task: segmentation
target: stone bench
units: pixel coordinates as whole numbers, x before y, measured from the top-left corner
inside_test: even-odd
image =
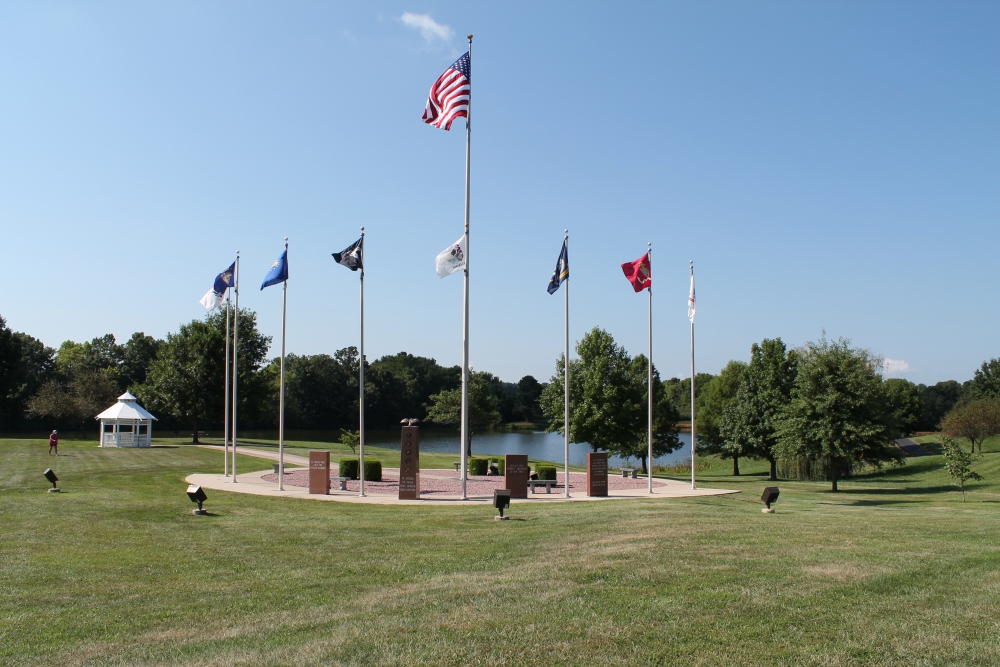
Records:
[[[632,477],[630,478],[636,479],[638,470],[631,468],[622,468],[621,470],[623,478],[627,478]]]
[[[536,493],[536,487],[544,485],[546,488],[546,493],[551,494],[551,489],[557,485],[557,480],[528,480],[526,484],[530,487],[533,494]]]
[[[346,491],[346,482],[350,478],[344,477],[331,477],[330,479],[331,483],[335,481],[339,483],[339,490],[343,490]]]

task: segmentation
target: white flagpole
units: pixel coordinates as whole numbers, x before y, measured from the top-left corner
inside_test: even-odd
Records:
[[[286,278],[283,284],[282,340],[280,370],[279,401],[279,468],[278,491],[283,490],[283,477],[284,473],[283,460],[284,432],[284,381],[285,373],[284,365],[285,361],[286,339],[286,317],[287,295],[287,284],[288,280],[286,274]],[[287,260],[288,240],[285,236],[285,251],[286,271],[287,273]]]
[[[696,489],[695,474],[696,427],[695,420],[695,362],[694,339],[694,322],[692,317],[690,324],[691,358],[691,385],[690,390],[691,412],[691,486],[692,490]],[[693,281],[693,260],[690,261],[690,273]]]
[[[235,293],[234,325],[233,334],[233,348],[232,363],[233,367],[232,390],[232,482],[236,484],[237,466],[237,442],[236,438],[237,428],[237,392],[238,370],[238,328],[239,306],[239,281],[240,251],[237,250],[236,264],[234,285]]]
[[[230,298],[231,294],[227,292],[226,306],[226,332],[225,363],[224,413],[224,476],[229,477],[229,472],[229,404],[230,370]]]
[[[359,361],[359,465],[360,490],[359,497],[365,497],[364,478],[364,457],[365,427],[364,408],[365,402],[364,365],[365,361],[364,352],[364,279],[363,256],[362,257],[362,267],[360,271],[360,338]],[[361,227],[361,240],[363,248],[364,227]]]
[[[648,405],[648,465],[647,469],[648,481],[648,492],[653,493],[652,477],[653,457],[653,386],[652,363],[652,344],[651,281],[648,289],[648,379],[647,383]],[[647,254],[650,264],[650,274],[651,272],[651,243],[647,243]]]
[[[462,499],[467,500],[467,476],[468,460],[467,451],[469,440],[469,341],[469,274],[470,258],[469,239],[470,195],[471,119],[471,88],[467,115],[465,202],[465,262],[463,296],[463,356],[462,371],[463,375],[462,392],[461,423],[461,483]],[[469,48],[470,73],[471,67],[472,34],[468,35]]]
[[[569,289],[568,274],[564,287],[564,314],[565,327],[564,336],[564,471],[565,481],[564,498],[570,498],[569,448],[570,438],[570,424],[569,420],[570,410],[569,406],[570,400],[569,378],[570,370],[569,356],[570,352],[569,345],[569,300],[568,293]],[[564,242],[566,249],[568,265],[568,230],[566,228]]]

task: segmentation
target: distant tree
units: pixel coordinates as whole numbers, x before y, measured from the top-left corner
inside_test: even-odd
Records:
[[[701,389],[701,400],[695,399],[700,405],[696,416],[697,440],[698,451],[704,454],[717,455],[723,458],[733,458],[733,476],[740,476],[739,459],[753,453],[741,449],[737,443],[728,443],[722,435],[721,428],[723,415],[726,409],[736,400],[739,388],[745,377],[747,370],[747,363],[732,359],[723,370]]]
[[[35,338],[20,332],[15,332],[8,328],[4,319],[0,316],[0,428],[10,430],[25,418],[28,401],[53,374],[53,360],[54,350],[45,346]]]
[[[891,413],[897,436],[907,437],[913,434],[917,430],[923,419],[923,406],[919,388],[913,383],[907,380],[899,378],[884,380],[883,387],[888,408]]]
[[[798,368],[789,402],[778,430],[780,439],[779,456],[803,456],[827,462],[832,482],[832,491],[837,491],[837,480],[840,471],[862,461],[878,466],[886,461],[899,460],[900,454],[893,442],[892,416],[885,404],[881,373],[881,360],[865,350],[851,348],[849,342],[843,339],[830,343],[824,337],[817,343],[809,343],[799,358]]]
[[[417,356],[404,352],[393,355],[384,356],[371,363],[371,369],[381,368],[390,372],[405,384],[405,398],[399,409],[403,416],[422,419],[426,418],[427,410],[431,396],[446,390],[458,388],[461,382],[461,370],[459,366],[444,367],[438,364],[435,359]]]
[[[648,359],[645,355],[640,354],[631,360],[630,368],[632,380],[642,400],[641,407],[634,414],[634,421],[632,425],[632,437],[628,440],[617,443],[609,451],[622,458],[635,458],[640,461],[642,472],[647,473],[649,446],[649,409],[647,388],[649,372]],[[653,397],[653,415],[652,452],[655,459],[681,448],[681,443],[678,437],[677,424],[681,417],[666,393],[654,363],[652,371],[654,392]]]
[[[966,499],[965,483],[970,480],[979,481],[983,479],[978,473],[972,471],[971,466],[975,457],[974,453],[966,453],[952,438],[946,437],[942,439],[945,467],[949,473],[959,483],[964,503]]]
[[[753,344],[751,348],[751,360],[747,366],[735,397],[722,412],[718,427],[723,449],[733,456],[751,457],[768,461],[770,465],[769,480],[777,480],[777,448],[780,438],[780,426],[785,417],[785,411],[792,399],[792,390],[798,374],[799,356],[796,351],[788,351],[781,339],[764,339],[760,344]]]
[[[544,387],[533,376],[527,375],[518,380],[516,397],[515,414],[518,419],[525,422],[542,420],[543,416],[539,402]]]
[[[468,440],[465,444],[467,456],[472,454],[472,437],[476,433],[489,428],[501,421],[497,398],[490,384],[490,377],[488,373],[470,371],[469,392],[469,429]],[[427,419],[435,423],[447,425],[461,425],[462,388],[460,387],[443,391],[430,397],[431,403],[427,413]]]
[[[224,404],[225,313],[217,309],[202,321],[196,320],[181,326],[177,333],[168,334],[149,370],[146,383],[136,386],[139,397],[152,412],[160,411],[192,426],[194,443],[198,442],[197,434],[200,424],[220,422]],[[256,327],[256,313],[241,308],[239,337],[238,388],[239,411],[244,418],[253,419],[261,410],[268,397],[270,383],[261,371],[266,357],[267,347],[271,339],[260,334]]]
[[[338,351],[332,356],[326,354],[310,355],[286,355],[286,423],[290,428],[322,430],[334,430],[340,428],[358,428],[358,351],[356,347],[348,347]]]
[[[86,423],[115,402],[118,388],[106,373],[84,368],[78,368],[69,382],[64,384],[54,379],[43,385],[28,404],[28,413],[34,417],[46,417],[56,420],[67,420],[79,425],[82,438],[86,438]]]
[[[989,437],[1000,434],[1000,400],[991,398],[981,398],[969,401],[956,407],[942,420],[941,427],[946,434],[953,438],[965,438],[970,442],[971,452],[975,452],[977,448],[982,454],[982,442]]]
[[[145,382],[150,368],[156,357],[162,341],[137,331],[122,347],[122,358],[120,366],[119,388],[123,391]]]
[[[409,403],[406,382],[384,366],[371,366],[366,369],[365,380],[366,408],[365,413],[366,426],[378,429],[390,429],[398,426],[400,419],[413,416],[405,413]]]
[[[983,363],[980,368],[975,371],[970,387],[970,392],[974,398],[991,398],[1000,400],[1000,359],[995,358]]]
[[[85,348],[84,344],[68,340],[61,344],[56,353],[54,361],[55,365],[55,369],[59,377],[64,380],[68,380],[78,368],[83,368],[87,366],[85,359]]]
[[[922,404],[922,420],[917,430],[930,431],[937,431],[941,421],[945,416],[964,396],[965,392],[963,385],[953,380],[937,382],[935,385],[927,386],[922,384],[918,386]]]
[[[681,379],[674,377],[664,382],[666,394],[682,419],[686,421],[690,419],[690,377]],[[702,403],[701,399],[704,389],[714,377],[711,373],[696,373],[695,384],[695,392],[696,408],[700,410]]]
[[[577,359],[570,362],[570,442],[588,442],[594,451],[612,451],[620,444],[633,442],[637,423],[642,419],[645,397],[642,385],[635,383],[629,355],[605,330],[595,327],[576,345]],[[564,433],[564,403],[563,376],[564,358],[562,354],[557,358],[556,370],[540,399],[542,410],[549,423],[547,430]]]

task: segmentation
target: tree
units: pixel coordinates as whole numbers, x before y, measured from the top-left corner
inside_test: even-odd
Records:
[[[977,447],[982,454],[982,442],[989,437],[1000,434],[1000,400],[991,398],[982,398],[970,401],[955,408],[942,420],[941,427],[946,434],[953,438],[964,438],[970,441],[971,452],[975,452]]]
[[[892,417],[885,404],[881,373],[881,359],[864,350],[851,348],[848,340],[841,339],[831,343],[824,337],[817,343],[808,343],[800,358],[791,396],[778,431],[780,442],[779,455],[808,457],[826,462],[832,482],[832,491],[837,491],[838,473],[863,460],[877,466],[888,460],[900,461],[901,452],[893,444]]]
[[[131,387],[141,384],[145,382],[151,366],[156,357],[162,341],[137,331],[122,347],[122,359],[120,367],[119,387],[125,392]]]
[[[443,391],[460,387],[461,381],[461,370],[459,366],[445,367],[438,364],[435,359],[417,356],[404,352],[398,354],[385,356],[371,363],[371,369],[380,368],[390,372],[405,385],[405,394],[399,409],[401,416],[396,418],[408,417],[425,419],[430,397]]]
[[[723,370],[702,388],[700,398],[696,396],[696,400],[699,404],[697,415],[697,444],[699,452],[718,455],[724,458],[733,458],[733,476],[739,476],[739,458],[750,455],[749,451],[744,451],[735,443],[728,443],[721,433],[722,418],[726,409],[736,400],[739,388],[745,377],[747,370],[747,363],[732,359]]]
[[[539,402],[544,387],[532,375],[527,375],[518,380],[514,412],[519,421],[532,422],[541,420],[543,416]]]
[[[356,454],[356,449],[360,443],[360,431],[353,431],[346,429],[341,429],[340,434],[340,443],[347,446],[351,449],[352,454]]]
[[[477,432],[501,422],[497,398],[490,386],[490,374],[470,371],[469,388],[469,429],[468,440],[465,444],[467,455],[472,456],[472,437]],[[462,388],[460,387],[443,391],[430,397],[431,404],[427,411],[427,419],[438,424],[451,425],[461,425]]]
[[[0,428],[10,430],[25,417],[28,401],[53,374],[53,350],[27,334],[15,332],[8,328],[4,319],[0,315]]]
[[[358,428],[358,349],[354,347],[340,349],[332,356],[326,354],[312,355],[286,355],[286,368],[286,422],[291,428],[332,430],[340,428]]]
[[[922,420],[917,430],[932,431],[937,430],[941,421],[950,410],[964,397],[965,391],[962,385],[953,380],[937,382],[934,386],[927,386],[922,384],[918,386],[922,403]]]
[[[691,411],[690,377],[681,379],[675,377],[668,379],[665,383],[665,391],[682,419],[689,419]],[[701,397],[707,384],[715,377],[709,373],[696,373],[695,379],[696,409],[700,410],[702,404]]]
[[[908,437],[916,431],[923,419],[923,406],[919,388],[913,383],[907,380],[899,378],[884,380],[883,385],[887,407],[891,413],[897,436]]]
[[[974,398],[987,398],[1000,399],[1000,359],[994,358],[982,364],[980,368],[975,371],[970,387],[970,392]]]
[[[149,370],[146,383],[136,387],[139,396],[152,412],[161,411],[193,427],[193,442],[197,443],[199,424],[219,422],[224,408],[225,312],[218,309],[201,321],[196,320],[181,326],[177,333],[168,334]],[[252,420],[260,411],[267,398],[268,382],[265,374],[261,373],[270,339],[257,332],[255,312],[241,308],[240,320],[238,369],[239,379],[238,399],[240,415]]]
[[[54,379],[44,384],[28,404],[28,411],[31,416],[71,421],[79,425],[82,438],[86,438],[85,426],[88,421],[115,402],[117,395],[117,387],[106,373],[79,367],[66,385]]]
[[[966,499],[965,482],[971,480],[979,481],[983,479],[979,474],[971,470],[971,465],[975,457],[974,453],[966,453],[952,438],[944,437],[942,441],[945,460],[945,467],[951,476],[959,483],[964,503]]]
[[[777,480],[777,446],[780,438],[779,427],[785,416],[784,410],[791,400],[792,390],[798,374],[799,356],[795,351],[789,352],[781,339],[765,339],[759,344],[752,344],[750,359],[735,397],[723,411],[719,424],[719,435],[724,444],[722,448],[732,456],[741,456],[767,460],[770,465],[769,480]]]
[[[630,365],[632,380],[642,400],[641,408],[636,412],[631,439],[617,444],[609,451],[623,458],[637,458],[641,464],[642,472],[646,474],[649,451],[649,397],[647,390],[649,375],[648,358],[639,353],[632,361]],[[681,443],[678,437],[677,424],[681,418],[666,392],[654,363],[652,370],[653,391],[653,411],[652,452],[654,459],[672,452],[681,447]]]

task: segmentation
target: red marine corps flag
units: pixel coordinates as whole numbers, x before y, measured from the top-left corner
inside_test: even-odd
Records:
[[[651,272],[649,252],[633,262],[627,262],[621,265],[623,271],[625,276],[632,285],[635,292],[639,292],[647,288],[651,287]]]

